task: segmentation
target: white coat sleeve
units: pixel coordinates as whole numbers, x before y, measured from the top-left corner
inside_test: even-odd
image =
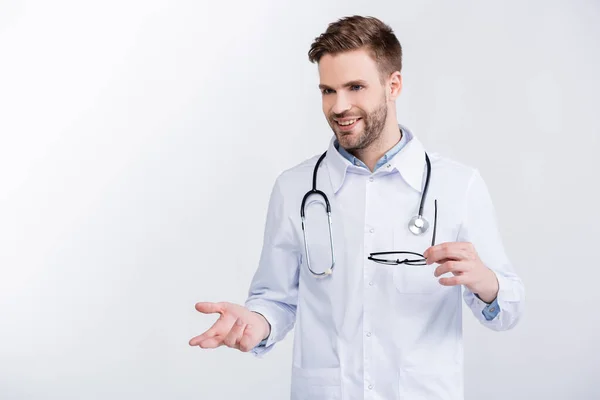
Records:
[[[252,311],[262,314],[267,320],[271,326],[271,332],[266,341],[252,350],[253,355],[261,356],[268,352],[276,342],[282,340],[295,324],[298,290],[299,268],[301,257],[295,237],[292,222],[285,211],[284,202],[279,179],[275,183],[270,198],[266,220],[262,250],[258,267],[252,280],[245,306]]]
[[[463,299],[475,316],[484,326],[497,331],[508,330],[515,326],[523,313],[524,299],[524,285],[514,269],[506,254],[498,227],[494,207],[487,187],[479,172],[475,170],[471,178],[467,191],[465,206],[464,217],[458,236],[458,241],[471,242],[483,263],[495,273],[499,284],[499,291],[496,299],[492,304],[488,304],[483,301],[467,288],[463,286]]]

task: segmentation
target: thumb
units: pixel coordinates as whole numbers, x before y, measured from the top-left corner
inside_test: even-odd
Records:
[[[208,302],[200,302],[195,305],[196,310],[200,312],[205,314],[216,313],[221,313],[222,311],[221,307],[216,303]]]
[[[240,345],[240,350],[243,352],[247,352],[253,349],[259,344],[262,339],[257,329],[252,325],[247,325],[243,333],[243,335],[239,343]]]

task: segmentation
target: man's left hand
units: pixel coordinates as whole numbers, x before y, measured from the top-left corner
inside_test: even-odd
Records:
[[[480,297],[480,299],[487,303],[491,303],[496,297],[499,289],[498,281],[494,272],[483,264],[471,242],[446,242],[428,248],[423,255],[426,259],[427,264],[437,263],[441,264],[435,269],[434,274],[436,278],[446,273],[450,272],[455,276],[440,278],[439,283],[445,286],[464,285],[472,292]]]

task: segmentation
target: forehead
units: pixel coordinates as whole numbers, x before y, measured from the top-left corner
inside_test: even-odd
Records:
[[[334,88],[347,82],[355,80],[363,80],[369,82],[376,82],[379,78],[379,71],[376,63],[365,49],[356,50],[339,53],[334,55],[330,54],[325,54],[320,60],[318,66],[320,79],[320,83]]]

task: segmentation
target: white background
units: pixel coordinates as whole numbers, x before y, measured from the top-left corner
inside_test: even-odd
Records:
[[[225,348],[210,351],[189,347],[188,340],[208,328],[216,318],[196,313],[195,301],[243,301],[258,261],[269,192],[278,173],[326,149],[331,133],[321,111],[317,67],[306,59],[311,42],[339,17],[356,14],[376,16],[392,26],[404,48],[404,90],[397,104],[399,119],[432,150],[480,169],[490,188],[507,250],[526,287],[526,314],[514,331],[496,333],[484,328],[465,312],[466,399],[600,399],[599,291],[600,271],[598,258],[599,216],[598,174],[600,90],[600,1],[298,1],[293,3],[272,0],[236,1],[53,2],[0,0],[0,399],[283,399],[289,396],[292,335],[263,360]]]

